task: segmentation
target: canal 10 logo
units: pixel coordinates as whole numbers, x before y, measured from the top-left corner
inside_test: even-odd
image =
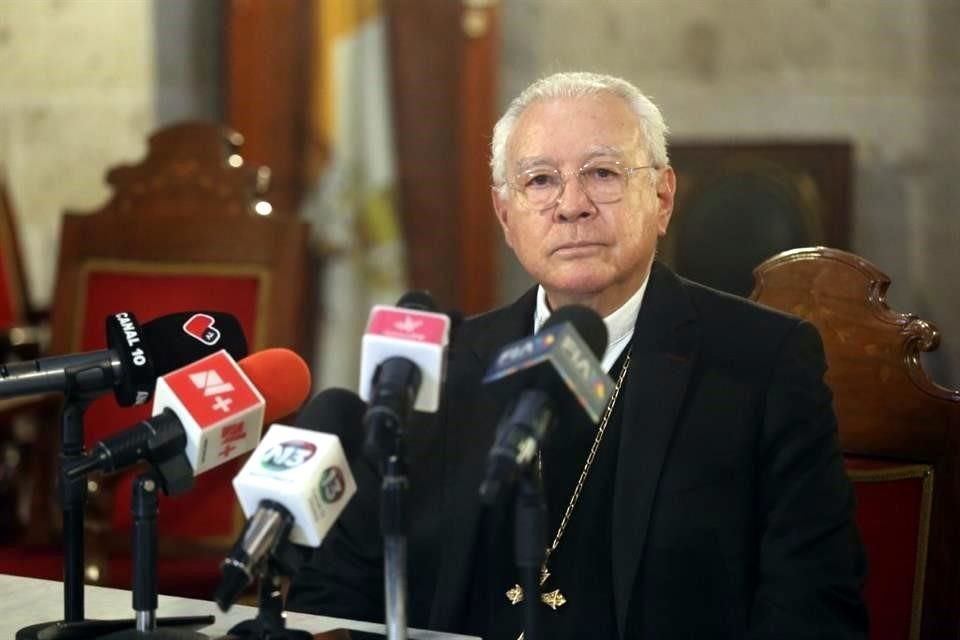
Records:
[[[299,440],[293,440],[275,444],[265,451],[260,460],[261,466],[271,471],[287,471],[301,466],[311,459],[317,451],[317,446],[310,442]],[[343,471],[335,465],[324,470],[321,475],[319,483],[319,492],[322,500],[329,505],[335,502],[344,494],[346,488],[346,481]]]

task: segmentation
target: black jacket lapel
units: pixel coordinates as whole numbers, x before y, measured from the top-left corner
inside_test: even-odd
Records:
[[[697,350],[699,335],[694,321],[695,313],[679,279],[655,261],[634,332],[630,368],[621,391],[623,406],[623,418],[613,505],[612,547],[614,594],[619,634],[623,637],[633,587],[644,549],[647,530],[662,466],[668,449]]]

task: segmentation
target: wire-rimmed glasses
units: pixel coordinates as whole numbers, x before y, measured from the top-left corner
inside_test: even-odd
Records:
[[[644,165],[633,167],[625,167],[620,161],[599,159],[587,162],[575,174],[588,198],[595,204],[607,204],[616,202],[623,198],[626,191],[630,175],[642,169],[657,169],[656,165]],[[556,167],[549,165],[538,165],[517,174],[512,184],[513,188],[530,207],[540,211],[553,207],[563,195],[568,178]]]

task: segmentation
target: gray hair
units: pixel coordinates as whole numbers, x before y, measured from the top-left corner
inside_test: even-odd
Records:
[[[632,84],[625,80],[614,76],[584,72],[563,72],[541,78],[529,86],[512,101],[493,129],[490,164],[493,183],[505,196],[506,188],[506,148],[517,121],[526,108],[537,101],[556,98],[571,98],[608,93],[623,98],[637,117],[639,128],[652,164],[660,167],[668,165],[666,137],[668,130],[660,111],[651,100]]]

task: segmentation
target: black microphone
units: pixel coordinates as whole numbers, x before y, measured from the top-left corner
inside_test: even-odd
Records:
[[[300,410],[293,425],[298,428],[332,434],[339,438],[348,461],[356,459],[362,448],[362,420],[367,406],[355,392],[340,388],[328,388],[318,394]]]
[[[508,406],[498,425],[494,443],[489,453],[486,476],[480,488],[481,500],[487,504],[495,503],[504,486],[511,485],[521,470],[531,462],[553,426],[561,403],[565,410],[571,396],[594,423],[598,421],[613,390],[613,382],[603,369],[599,361],[607,345],[607,330],[601,317],[590,309],[579,305],[572,305],[556,310],[537,334],[510,344],[503,348],[484,378],[484,383],[495,383],[500,380],[521,378],[520,385],[523,390]]]
[[[261,571],[268,558],[273,557],[287,576],[296,573],[303,554],[296,549],[285,549],[287,541],[306,547],[317,547],[335,522],[350,496],[349,460],[353,460],[361,448],[361,422],[366,406],[354,392],[343,389],[331,388],[318,393],[299,413],[294,428],[274,424],[233,482],[239,499],[249,517],[244,529],[222,566],[222,578],[214,594],[214,600],[223,611],[227,611],[240,594]],[[335,468],[343,474],[343,482],[338,481]],[[313,474],[309,465],[321,462]],[[340,446],[336,445],[330,435],[338,437]]]
[[[107,350],[48,357],[17,363],[0,364],[0,398],[48,392],[61,392],[69,396],[92,398],[112,390],[120,406],[140,405],[149,400],[157,377],[224,348],[237,360],[247,356],[246,339],[236,317],[226,313],[211,311],[177,313],[163,316],[141,325],[131,312],[122,311],[106,318]]]

